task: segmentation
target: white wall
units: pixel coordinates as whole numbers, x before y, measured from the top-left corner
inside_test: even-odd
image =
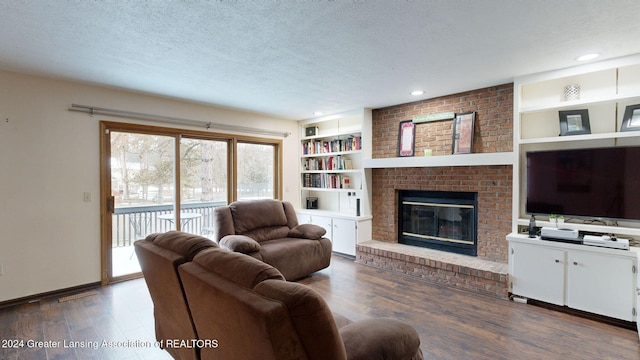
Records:
[[[99,120],[132,122],[163,126],[168,125],[99,115],[91,117],[87,114],[68,111],[72,103],[198,120],[226,123],[289,132],[293,134],[284,139],[284,199],[299,205],[298,154],[299,133],[297,122],[260,115],[82,84],[5,72],[0,72],[0,264],[4,272],[0,278],[0,302],[32,295],[100,281]],[[83,202],[83,192],[91,192],[92,202]]]

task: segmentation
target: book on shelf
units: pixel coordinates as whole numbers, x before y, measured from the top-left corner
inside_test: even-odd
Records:
[[[338,189],[351,189],[352,187],[351,179],[349,176],[337,174],[327,174],[307,173],[303,175],[303,187],[308,188]]]
[[[352,189],[351,180],[349,176],[344,176],[344,174],[341,178],[342,183],[341,188],[346,189]]]
[[[342,170],[342,158],[339,154],[338,156],[333,156],[329,158],[328,166],[328,170]]]
[[[304,159],[303,166],[303,170],[330,170],[328,171],[337,170],[353,170],[353,161],[347,157],[339,155],[335,156],[331,156],[327,158],[310,158]]]
[[[345,139],[337,139],[328,141],[326,140],[310,140],[302,143],[303,155],[339,152],[354,151],[361,150],[361,136],[351,136]]]

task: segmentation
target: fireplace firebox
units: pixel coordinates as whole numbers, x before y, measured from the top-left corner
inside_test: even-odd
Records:
[[[470,192],[399,190],[398,218],[398,243],[469,255],[477,257],[477,193]]]

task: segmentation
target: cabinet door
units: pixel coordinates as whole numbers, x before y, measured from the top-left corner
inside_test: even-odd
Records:
[[[317,225],[325,229],[327,232],[325,236],[333,241],[332,227],[332,218],[329,217],[312,215],[311,218],[310,223]]]
[[[311,216],[312,215],[298,213],[297,215],[298,223],[301,224],[307,224],[312,223]]]
[[[333,251],[353,256],[355,255],[357,232],[356,221],[352,220],[340,219],[333,218]]]
[[[518,295],[558,305],[564,305],[564,292],[565,278],[564,274],[565,258],[565,251],[553,248],[548,248],[544,246],[533,245],[517,243],[511,243],[511,273],[512,293]]]
[[[623,258],[605,254],[599,254],[571,249],[568,253],[567,274],[567,305],[573,308],[629,321],[634,321],[633,307],[635,307],[635,275],[632,270],[635,263],[634,259]]]

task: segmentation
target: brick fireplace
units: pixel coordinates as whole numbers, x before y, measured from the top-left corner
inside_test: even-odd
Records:
[[[356,261],[374,266],[398,271],[430,280],[487,295],[507,298],[507,243],[505,237],[511,230],[512,196],[512,165],[484,165],[473,166],[411,167],[372,169],[372,241],[357,246]],[[401,121],[410,120],[413,116],[445,112],[476,112],[473,153],[512,152],[512,129],[513,83],[443,97],[373,110],[373,158],[391,158],[397,156],[398,126]],[[477,192],[477,257],[419,248],[398,243],[398,193],[405,190],[464,192]],[[416,125],[415,154],[422,154],[424,149],[431,148],[434,156],[451,154],[452,134],[451,120]]]
[[[397,190],[406,190],[469,191],[478,192],[478,246],[477,255],[479,259],[495,262],[508,263],[506,235],[511,231],[512,166],[476,166],[469,167],[408,168],[386,169],[373,169],[372,174],[373,202],[373,221],[372,238],[381,242],[398,243],[396,215],[398,211],[397,200]]]

